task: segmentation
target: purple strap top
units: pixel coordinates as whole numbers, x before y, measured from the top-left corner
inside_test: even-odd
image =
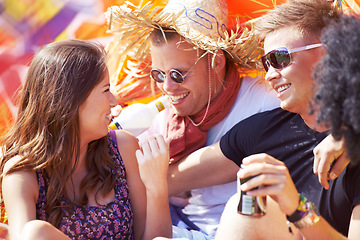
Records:
[[[69,237],[72,239],[80,240],[99,239],[133,239],[133,232],[132,228],[133,224],[133,216],[127,184],[125,167],[118,150],[116,146],[116,139],[112,136],[108,138],[109,149],[112,159],[116,162],[117,169],[111,169],[112,174],[115,179],[115,199],[111,202],[105,205],[99,206],[79,206],[75,205],[71,212],[68,208],[63,208],[62,212],[63,216],[59,229]],[[46,195],[45,181],[42,172],[37,170],[37,174],[39,185],[39,195],[36,207],[36,214],[37,219],[48,221],[48,216],[45,209]],[[69,202],[64,196],[60,201],[61,205],[65,206],[69,204]]]

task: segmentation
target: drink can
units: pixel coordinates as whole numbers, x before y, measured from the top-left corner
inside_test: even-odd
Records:
[[[241,179],[237,175],[238,188],[238,192],[240,195],[240,197],[237,212],[244,215],[254,216],[259,217],[257,216],[262,216],[266,214],[266,196],[261,197],[261,196],[254,197],[250,196],[248,196],[246,192],[242,191],[241,192],[240,185],[244,183],[252,178],[252,177]]]

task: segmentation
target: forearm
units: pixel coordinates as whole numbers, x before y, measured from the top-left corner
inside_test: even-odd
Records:
[[[305,238],[310,240],[312,239],[316,240],[323,239],[332,240],[332,239],[336,240],[343,239],[347,239],[347,238],[335,230],[326,220],[321,217],[320,216],[320,220],[318,222],[311,226],[300,229],[301,232]]]
[[[198,188],[228,183],[236,180],[236,174],[239,168],[235,163],[225,157],[222,153],[219,144],[216,143],[212,145],[198,150],[194,152],[187,157],[174,164],[170,164],[168,172],[169,196],[173,196],[182,192]]]
[[[300,194],[300,198],[298,206],[295,212],[287,216],[287,219],[294,224],[295,227],[298,228],[303,235],[307,239],[348,239],[334,229],[325,219],[320,216],[318,216],[316,212],[316,208],[314,204],[307,200],[307,198]],[[359,239],[357,235],[357,239]]]
[[[159,236],[171,238],[172,234],[172,227],[169,207],[168,196],[168,187],[166,182],[155,191],[148,190],[146,191],[147,201],[146,220],[145,231],[142,240],[152,239]]]
[[[48,222],[40,220],[34,220],[29,222],[24,226],[24,227],[21,233],[19,240],[45,240],[49,239],[56,240],[70,240],[70,238],[58,229]]]

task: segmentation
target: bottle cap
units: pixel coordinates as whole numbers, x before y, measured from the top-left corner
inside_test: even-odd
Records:
[[[156,107],[159,112],[163,110],[167,107],[170,106],[171,102],[168,96],[164,95],[163,95],[158,98],[154,100],[154,103]]]

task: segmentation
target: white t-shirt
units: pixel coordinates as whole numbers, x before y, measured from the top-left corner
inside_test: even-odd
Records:
[[[263,79],[259,78],[244,77],[236,100],[227,117],[210,129],[207,138],[207,145],[210,145],[220,140],[221,137],[237,123],[246,118],[254,114],[279,107],[280,102],[275,93],[269,86],[265,84]],[[221,215],[227,202],[231,196],[235,194],[237,189],[236,181],[230,183],[192,190],[191,192],[192,196],[189,201],[189,204],[182,210],[191,221],[210,236],[214,236],[219,224]],[[137,138],[141,139],[159,132],[165,136],[166,128],[166,120],[169,112],[166,108],[155,117],[150,128]]]

